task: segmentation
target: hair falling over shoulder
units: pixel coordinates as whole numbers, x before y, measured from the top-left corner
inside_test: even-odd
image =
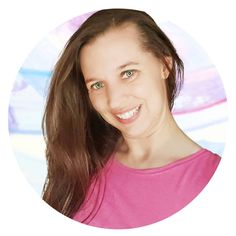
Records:
[[[43,132],[46,143],[46,153],[48,172],[43,191],[43,199],[52,207],[66,216],[71,217],[82,204],[91,181],[103,166],[109,156],[112,152],[120,133],[103,120],[92,107],[90,103],[86,87],[79,66],[77,50],[74,46],[82,44],[81,39],[76,39],[76,43],[72,37],[68,43],[61,57],[55,66],[49,89],[43,121]]]
[[[110,156],[114,151],[117,141],[122,136],[120,132],[105,121],[95,110],[91,104],[80,66],[80,61],[79,57],[81,48],[112,27],[117,27],[127,22],[133,23],[137,25],[142,39],[144,48],[152,52],[166,64],[165,57],[171,57],[173,61],[171,69],[167,66],[170,72],[166,85],[170,109],[172,108],[174,100],[182,84],[183,64],[170,41],[155,23],[151,17],[144,12],[126,9],[108,9],[99,11],[90,16],[72,36],[67,43],[58,61],[55,66],[51,80],[42,123],[43,134],[46,142],[46,153],[48,172],[43,191],[43,199],[51,206],[58,211],[66,216],[71,217],[78,211],[84,200],[89,187],[93,178],[99,178],[99,171],[104,167]]]

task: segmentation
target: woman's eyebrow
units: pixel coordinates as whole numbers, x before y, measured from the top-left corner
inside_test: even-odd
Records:
[[[85,79],[85,83],[87,83],[85,84],[95,81],[99,80],[94,78],[88,78],[90,79]]]
[[[120,70],[128,66],[133,65],[138,65],[139,63],[138,62],[130,61],[118,67],[117,69]]]
[[[117,70],[121,70],[128,66],[133,65],[139,65],[139,63],[138,62],[130,61],[126,63],[121,65],[118,67],[117,66]],[[88,78],[90,79],[85,79],[85,82],[86,84],[93,81],[97,81],[99,79],[93,78]]]

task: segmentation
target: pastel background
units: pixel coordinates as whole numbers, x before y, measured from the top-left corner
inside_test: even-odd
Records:
[[[88,13],[77,17],[61,25],[51,32],[39,42],[26,59],[22,65],[19,71],[12,90],[9,106],[9,113],[8,117],[9,131],[12,144],[16,159],[26,178],[39,195],[41,193],[43,184],[46,176],[47,170],[44,151],[46,151],[41,129],[41,122],[50,78],[54,65],[66,42],[73,33],[80,25],[92,13]],[[216,69],[210,60],[207,54],[193,38],[172,22],[166,21],[161,21],[158,24],[170,38],[184,62],[185,66],[185,81],[184,86],[179,96],[176,101],[173,111],[174,116],[182,129],[191,137],[202,146],[222,155],[224,150],[227,121],[227,102],[223,86],[219,75]]]

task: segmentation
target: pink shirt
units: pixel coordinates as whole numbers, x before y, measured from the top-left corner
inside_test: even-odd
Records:
[[[85,202],[82,207],[75,215],[73,219],[89,225],[105,228],[122,229],[144,226],[161,220],[173,214],[181,209],[198,195],[210,180],[216,169],[220,161],[220,157],[206,149],[203,149],[191,155],[167,165],[160,167],[145,169],[138,169],[127,167],[121,163],[112,156],[104,169],[100,184],[94,182],[91,186]]]

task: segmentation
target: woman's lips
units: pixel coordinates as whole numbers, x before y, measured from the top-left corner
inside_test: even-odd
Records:
[[[124,123],[122,124],[127,124],[132,122],[138,117],[141,106],[142,105],[139,105],[135,107],[134,108],[122,113],[116,114],[115,115],[115,116],[119,122]]]

